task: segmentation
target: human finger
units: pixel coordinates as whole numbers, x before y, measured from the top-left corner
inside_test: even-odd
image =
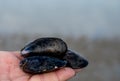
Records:
[[[35,76],[31,77],[30,81],[65,81],[71,78],[75,75],[75,71],[73,69],[69,68],[62,68],[62,69],[52,72],[42,74],[38,75],[33,75]]]

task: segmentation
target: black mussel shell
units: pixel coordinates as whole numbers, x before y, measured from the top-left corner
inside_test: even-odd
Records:
[[[57,69],[59,69],[66,66],[67,62],[62,60],[60,60],[56,58],[45,56],[34,56],[32,57],[28,57],[24,59],[20,62],[20,66],[24,72],[30,73],[33,74],[43,73],[53,71]]]
[[[88,61],[84,58],[75,52],[74,52],[70,50],[68,50],[63,58],[63,59],[67,61],[67,65],[65,66],[70,67],[74,69],[78,69],[86,67],[88,65]]]
[[[74,69],[80,69],[86,67],[88,65],[88,61],[84,58],[75,52],[71,51],[73,50],[68,50],[67,46],[65,42],[59,38],[53,38],[48,37],[44,38],[40,38],[28,44],[21,50],[21,54],[24,58],[24,59],[20,61],[20,66],[23,71],[27,73],[35,74],[48,72],[52,71],[65,67],[70,67]]]
[[[65,55],[65,53],[67,50],[67,46],[65,42],[59,38],[52,38],[46,37],[48,38],[40,38],[32,42],[27,45],[21,50],[21,54],[23,57],[36,56],[36,55],[43,56],[43,55],[56,57],[61,58]]]

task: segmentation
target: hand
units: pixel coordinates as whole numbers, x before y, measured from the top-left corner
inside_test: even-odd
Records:
[[[0,81],[65,81],[71,78],[75,75],[75,70],[74,70],[70,68],[63,68],[59,70],[52,72],[41,74],[33,75],[25,73],[20,69],[19,64],[21,58],[22,58],[18,52],[10,52],[0,51]]]

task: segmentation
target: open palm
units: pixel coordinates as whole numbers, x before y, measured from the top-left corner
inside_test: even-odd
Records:
[[[75,75],[75,71],[73,69],[69,68],[63,68],[59,70],[53,72],[41,74],[33,75],[25,73],[19,68],[19,63],[21,58],[22,60],[22,58],[18,52],[10,52],[0,51],[0,81],[63,81],[67,80]]]

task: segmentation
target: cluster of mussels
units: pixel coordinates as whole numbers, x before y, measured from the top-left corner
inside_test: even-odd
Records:
[[[52,71],[65,67],[70,67],[74,69],[78,69],[86,67],[88,65],[88,61],[82,57],[78,54],[67,48],[67,44],[62,40],[59,38],[51,38],[47,37],[49,38],[40,38],[28,44],[21,50],[21,54],[24,58],[24,59],[20,61],[20,68],[25,72],[33,74],[43,73]]]

